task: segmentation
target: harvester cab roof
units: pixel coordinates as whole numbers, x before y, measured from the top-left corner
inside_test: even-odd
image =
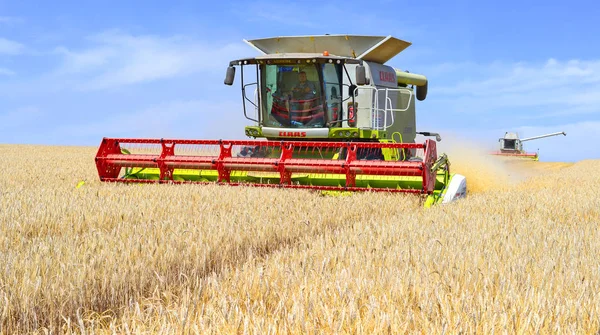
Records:
[[[340,35],[326,35],[316,36],[283,36],[249,40],[243,40],[263,55],[275,55],[285,53],[312,54],[320,54],[326,51],[331,54],[342,57],[363,60],[382,64],[394,57],[408,47],[412,43],[389,36]]]
[[[428,82],[425,76],[398,70],[384,63],[408,47],[411,43],[387,36],[323,35],[264,38],[245,41],[259,52],[258,56],[230,61],[224,83],[231,86],[235,79],[236,67],[240,69],[241,87],[245,117],[256,123],[244,129],[250,140],[200,140],[164,139],[104,138],[96,156],[96,164],[101,181],[107,182],[224,184],[234,186],[272,187],[294,189],[308,189],[331,192],[393,192],[421,195],[426,207],[434,204],[451,202],[466,196],[466,177],[450,172],[449,158],[444,154],[438,154],[435,140],[427,139],[422,143],[414,143],[417,134],[441,140],[440,134],[430,132],[416,132],[415,102],[426,99]]]

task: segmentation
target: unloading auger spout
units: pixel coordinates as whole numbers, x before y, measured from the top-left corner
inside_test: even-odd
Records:
[[[566,133],[564,132],[557,132],[553,133],[542,135],[526,138],[519,140],[522,142],[539,139],[553,136],[562,135],[566,136]]]

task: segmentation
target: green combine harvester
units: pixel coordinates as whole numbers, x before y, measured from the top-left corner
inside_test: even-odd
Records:
[[[499,150],[490,152],[490,154],[496,156],[500,156],[509,158],[513,158],[536,161],[539,161],[539,152],[526,152],[523,148],[523,142],[554,136],[561,135],[567,136],[565,132],[558,132],[542,135],[536,136],[520,139],[517,133],[513,132],[505,132],[504,138],[498,138],[499,144]]]
[[[244,128],[249,140],[211,140],[104,138],[95,158],[100,180],[108,182],[171,183],[218,183],[227,185],[308,189],[330,192],[353,192],[362,191],[411,193],[421,196],[426,207],[439,203],[447,203],[466,196],[466,177],[450,172],[450,159],[444,154],[438,155],[436,143],[442,140],[438,133],[416,131],[416,100],[423,101],[427,95],[428,82],[425,76],[396,69],[384,64],[409,46],[409,42],[388,36],[323,35],[277,37],[244,41],[261,53],[254,57],[230,61],[224,83],[232,86],[239,68],[244,116],[255,124]],[[417,135],[436,138],[419,143],[415,142]]]

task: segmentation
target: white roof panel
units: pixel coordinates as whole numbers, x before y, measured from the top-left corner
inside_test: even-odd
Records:
[[[243,40],[247,43],[259,51],[265,54],[296,53],[316,53],[321,54],[326,50],[331,55],[346,57],[357,58],[382,64],[386,62],[407,48],[412,43],[389,36],[336,35],[318,35],[314,36],[283,36],[250,40]]]

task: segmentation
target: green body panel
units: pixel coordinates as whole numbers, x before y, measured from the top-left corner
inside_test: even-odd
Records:
[[[349,128],[333,127],[329,129],[327,137],[323,137],[322,139],[337,140],[360,139],[385,139],[387,135],[386,131],[384,131],[369,129]],[[258,126],[245,126],[245,135],[256,138],[267,138],[262,131],[262,127]],[[306,139],[302,137],[285,136],[285,139],[292,139],[296,138],[301,139]],[[291,130],[296,130],[300,131],[304,128],[288,128]],[[269,138],[270,139],[281,139],[277,137]],[[317,141],[320,138],[310,138]]]
[[[356,187],[367,188],[406,189],[422,189],[422,180],[421,176],[413,177],[385,176],[356,176]],[[345,174],[323,174],[297,173],[292,176],[291,180],[293,184],[302,185],[344,187],[346,178]],[[279,173],[233,171],[230,176],[230,182],[235,183],[248,183],[271,184],[279,185],[280,177]],[[218,172],[214,170],[195,170],[175,169],[173,175],[173,180],[178,181],[213,182],[218,182]],[[444,169],[440,169],[436,177],[436,182],[433,194],[426,197],[424,206],[429,207],[434,204],[440,203],[443,197],[443,192],[451,176]],[[123,178],[141,179],[150,180],[159,180],[160,170],[157,168],[146,168],[142,169],[131,169]],[[330,194],[334,194],[337,192],[326,192]]]

